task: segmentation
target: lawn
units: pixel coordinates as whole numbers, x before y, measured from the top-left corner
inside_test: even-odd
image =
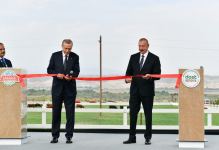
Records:
[[[102,113],[101,117],[99,113],[85,113],[79,112],[77,113],[76,114],[76,124],[98,125],[122,125],[123,123],[123,115],[120,113]],[[168,113],[163,114],[159,113],[154,113],[153,116],[153,125],[178,125],[178,114]],[[27,116],[27,120],[28,124],[40,124],[41,122],[41,113],[35,112],[29,112]],[[219,124],[219,114],[213,114],[212,119],[213,119],[212,124],[218,126]],[[138,120],[138,124],[145,124],[145,121],[143,113],[142,115],[139,115]],[[51,113],[47,113],[47,123],[50,124],[51,124],[52,116],[51,118]],[[65,116],[66,118],[65,113],[62,113],[62,123],[65,123],[66,121]],[[205,125],[207,122],[207,115],[205,115]],[[129,123],[129,118],[128,121]]]
[[[76,119],[75,117],[76,123],[76,124],[80,124],[99,125],[122,125],[123,123],[123,114],[121,113],[102,113],[101,117],[100,114],[101,113],[85,113],[79,112],[77,113],[76,114]],[[159,114],[155,113],[157,114],[153,114],[153,124],[156,125],[177,125],[178,119],[178,115],[176,114]],[[41,113],[35,112],[29,112],[27,116],[27,120],[28,124],[40,124],[42,120],[41,119]],[[167,105],[154,105],[154,109],[175,109],[179,108],[177,106]],[[144,117],[143,113],[142,115],[139,114],[138,120],[138,124],[144,124]],[[52,120],[52,114],[48,112],[47,115],[47,123],[50,124]],[[86,108],[99,108],[99,106],[97,105],[86,105],[85,109]],[[65,113],[62,113],[62,123],[65,123],[66,121],[65,117],[66,119]],[[109,106],[103,105],[102,109],[103,108],[109,108]],[[128,118],[128,122],[129,124],[129,120]],[[119,106],[116,107],[119,108]]]
[[[177,109],[178,107],[179,106],[167,105],[154,105],[153,108],[156,109]],[[85,108],[99,108],[99,105],[86,105]],[[102,108],[108,108],[110,107],[106,105],[102,105]],[[115,106],[119,109],[120,106]]]

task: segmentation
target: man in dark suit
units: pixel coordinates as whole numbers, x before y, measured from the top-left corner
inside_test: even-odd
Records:
[[[140,109],[142,102],[145,117],[146,129],[144,134],[145,140],[145,144],[147,145],[151,144],[152,132],[152,114],[153,102],[155,94],[155,87],[154,80],[159,80],[159,78],[151,78],[150,75],[153,74],[160,74],[161,72],[161,67],[159,57],[148,51],[149,45],[148,40],[145,38],[141,38],[138,43],[139,49],[140,52],[133,54],[130,58],[126,73],[126,76],[133,76],[144,75],[141,77],[134,77],[126,79],[126,83],[131,83],[130,90],[130,98],[129,102],[130,112],[130,129],[129,136],[128,140],[122,143],[127,144],[136,143],[136,126],[138,113]]]
[[[0,68],[4,68],[5,66],[5,68],[10,67],[12,67],[12,65],[11,61],[5,58],[4,59],[5,53],[5,48],[3,43],[0,43]]]
[[[52,102],[53,106],[52,110],[52,134],[53,138],[50,143],[57,143],[60,135],[61,113],[62,105],[63,101],[64,101],[66,113],[66,121],[67,119],[66,128],[66,143],[72,143],[72,139],[73,135],[75,118],[75,101],[77,92],[76,87],[76,81],[71,78],[76,77],[78,77],[80,71],[79,62],[79,56],[73,52],[71,52],[71,50],[73,46],[73,42],[69,39],[65,39],[62,43],[62,51],[59,51],[52,54],[49,65],[46,71],[50,74],[57,74],[57,76],[53,78],[52,91]]]

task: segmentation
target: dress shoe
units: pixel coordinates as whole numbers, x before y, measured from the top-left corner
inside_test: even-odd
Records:
[[[71,144],[72,142],[72,140],[69,136],[67,139],[66,137],[66,142],[67,144]]]
[[[151,139],[147,138],[145,140],[145,145],[150,145],[151,143]]]
[[[50,143],[58,143],[58,138],[53,138]]]
[[[136,143],[136,138],[129,138],[128,140],[123,142],[123,144],[129,144]]]

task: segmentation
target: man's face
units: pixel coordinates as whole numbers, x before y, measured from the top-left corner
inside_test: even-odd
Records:
[[[149,46],[148,42],[144,41],[139,41],[138,47],[139,45],[139,51],[142,52],[146,52],[148,50]]]
[[[0,43],[0,57],[4,57],[5,53],[5,49],[4,45],[1,45]]]
[[[73,46],[72,44],[64,43],[63,42],[62,48],[64,53],[67,55],[70,53]]]

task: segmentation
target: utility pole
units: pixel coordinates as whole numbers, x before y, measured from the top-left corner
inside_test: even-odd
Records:
[[[100,69],[100,79],[102,78],[102,36],[100,35],[99,43],[100,57],[100,67],[99,65]],[[99,101],[100,103],[100,109],[102,109],[102,80],[100,80],[100,93]],[[101,111],[100,113],[100,117],[102,115]]]

